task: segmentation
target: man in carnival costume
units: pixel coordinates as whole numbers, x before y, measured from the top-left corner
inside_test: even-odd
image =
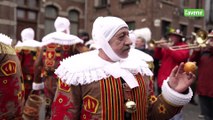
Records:
[[[82,40],[76,36],[70,34],[70,23],[68,19],[63,17],[57,17],[54,24],[56,31],[56,32],[51,33],[43,37],[42,42],[43,46],[39,55],[35,63],[35,68],[36,68],[35,72],[35,76],[33,84],[33,90],[44,90],[45,95],[46,99],[47,111],[47,117],[50,116],[52,100],[54,99],[55,91],[56,91],[57,83],[58,79],[54,73],[56,68],[59,66],[61,60],[72,55],[83,52],[87,50],[85,46],[82,45],[83,41],[84,40]]]
[[[183,71],[183,63],[173,69],[168,79],[164,81],[161,95],[156,98],[153,94],[153,89],[150,89],[150,82],[149,78],[152,74],[146,63],[136,59],[127,59],[132,42],[129,37],[129,32],[128,25],[121,19],[116,17],[108,16],[106,17],[98,17],[93,24],[92,37],[97,42],[98,50],[96,50],[76,55],[63,60],[60,66],[56,69],[55,73],[60,79],[55,97],[54,99],[51,118],[54,120],[62,120],[69,119],[76,120],[80,119],[85,120],[92,120],[90,119],[99,120],[162,120],[169,119],[180,111],[182,107],[190,101],[192,95],[192,91],[189,87],[194,80],[195,77],[193,73],[187,74]],[[87,58],[87,61],[83,60]]]
[[[5,35],[0,33],[0,61],[1,59],[0,66],[0,92],[0,119],[3,120],[22,120],[22,113],[24,102],[24,86],[21,68],[20,62],[18,57],[16,54],[15,49],[11,47],[12,39]]]
[[[32,89],[32,84],[34,76],[34,64],[36,59],[36,55],[39,51],[42,45],[41,42],[34,40],[35,33],[33,29],[31,28],[26,28],[22,30],[21,33],[22,42],[18,42],[18,43],[15,47],[16,51],[21,63],[24,80],[25,94],[25,100],[27,100],[27,98],[29,95]]]

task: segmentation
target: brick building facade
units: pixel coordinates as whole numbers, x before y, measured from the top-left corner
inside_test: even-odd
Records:
[[[32,27],[35,31],[36,34],[35,37],[36,40],[40,41],[43,36],[51,32],[55,31],[54,26],[54,20],[55,20],[57,16],[61,16],[66,17],[70,20],[71,24],[71,33],[74,34],[79,34],[77,33],[84,30],[84,9],[85,7],[84,0],[0,0],[0,32],[6,34],[16,40],[16,41],[21,39],[20,36],[20,31],[27,27]]]
[[[109,15],[116,16],[120,17],[126,21],[131,29],[136,29],[144,27],[149,27],[152,32],[152,36],[154,39],[158,39],[163,36],[164,36],[169,27],[179,28],[183,31],[185,35],[190,35],[192,31],[195,31],[200,28],[205,28],[207,23],[210,24],[209,22],[205,22],[204,17],[198,18],[191,18],[183,16],[183,8],[205,8],[205,0],[0,0],[0,32],[6,34],[15,39],[20,41],[20,31],[27,27],[31,27],[35,30],[36,34],[36,39],[40,41],[42,37],[50,32],[55,31],[53,25],[54,21],[57,16],[62,16],[66,17],[70,20],[71,24],[71,33],[77,35],[80,31],[86,31],[91,34],[92,24],[97,16],[104,16]],[[210,29],[208,24],[207,28]]]
[[[15,15],[16,8],[16,4],[12,1],[14,0],[9,0],[5,1],[7,0],[4,1],[0,0],[0,33],[3,33],[8,35],[13,38],[15,38],[15,34],[13,33],[16,33],[16,13]]]
[[[152,32],[152,36],[154,39],[158,39],[166,34],[167,31],[169,27],[177,28],[181,29],[184,33],[186,35],[190,35],[192,31],[195,31],[200,28],[204,28],[204,17],[198,18],[191,18],[183,16],[183,8],[204,8],[204,1],[202,0],[147,0],[94,0],[89,0],[87,4],[88,8],[88,20],[86,20],[90,23],[88,24],[86,30],[91,31],[92,26],[92,22],[96,17],[101,15],[102,16],[110,15],[117,16],[122,18],[127,22],[130,27],[130,29],[136,29],[144,27],[148,27],[150,28]]]

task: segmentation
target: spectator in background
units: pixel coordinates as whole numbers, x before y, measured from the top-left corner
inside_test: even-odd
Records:
[[[151,32],[149,28],[142,28],[134,30],[134,34],[136,35],[135,48],[144,52],[152,56],[153,56],[153,49],[152,51],[148,44],[151,39]]]
[[[186,43],[189,45],[191,45],[195,43],[196,42],[195,39],[196,39],[194,35],[193,35],[186,37]],[[198,105],[196,101],[195,100],[195,95],[194,93],[190,102],[190,104],[194,105]],[[196,89],[197,79],[191,86],[193,93],[197,92],[196,91]],[[190,57],[192,55],[193,49],[190,49]],[[189,59],[191,58],[187,59],[190,61]],[[197,76],[197,73],[196,74]],[[196,76],[196,78],[197,78],[197,77]]]
[[[182,62],[186,62],[188,60],[189,56],[189,50],[172,50],[171,47],[173,46],[177,46],[186,45],[186,43],[182,41],[183,36],[179,29],[175,30],[177,31],[171,31],[168,35],[169,41],[170,41],[169,43],[164,41],[164,42],[157,45],[154,52],[154,58],[159,59],[161,63],[158,73],[158,83],[159,91],[161,91],[161,87],[164,79],[165,80],[168,77],[173,68],[178,65]]]
[[[151,31],[147,28],[141,28],[143,29],[138,29],[140,30],[140,34],[139,34],[136,32],[134,32],[138,30],[132,31],[131,29],[129,32],[129,38],[131,39],[132,43],[131,48],[129,53],[129,57],[127,58],[132,58],[144,61],[148,64],[149,68],[153,71],[154,67],[154,63],[153,65],[154,60],[152,56],[144,51],[146,49],[138,49],[137,45],[138,46],[139,46],[137,42],[138,38],[143,38],[141,37],[143,33],[143,36],[147,38],[148,39],[152,38],[151,37]],[[145,33],[148,32],[145,30],[148,30],[149,33]],[[153,80],[152,78],[151,76],[151,80]]]
[[[186,45],[186,43],[182,41],[183,36],[180,30],[178,28],[177,30],[171,31],[170,32],[168,35],[169,43],[164,42],[157,45],[157,46],[155,49],[154,57],[157,59],[159,59],[161,63],[158,73],[158,79],[157,77],[158,85],[158,94],[162,93],[161,92],[162,86],[163,81],[167,78],[168,78],[170,73],[174,67],[178,65],[182,62],[186,62],[188,60],[189,56],[189,50],[174,50],[170,48],[173,46],[177,46]],[[181,111],[180,113],[173,117],[171,120],[181,120],[183,119],[183,115]]]
[[[135,48],[142,50],[142,51],[146,49],[146,40],[145,39],[141,37],[137,37],[135,44]]]
[[[1,59],[0,66],[1,67],[0,72],[0,119],[3,120],[22,120],[22,115],[24,104],[24,83],[22,74],[21,65],[18,56],[17,56],[15,51],[14,48],[11,47],[12,39],[5,35],[1,33],[0,34],[0,61]]]
[[[146,28],[142,28],[134,30],[134,34],[136,35],[135,48],[143,52],[144,52],[152,57],[152,61],[151,62],[147,62],[149,63],[149,67],[154,73],[153,80],[155,81],[153,81],[156,85],[158,71],[159,67],[159,60],[155,58],[154,57],[154,48],[155,47],[151,46],[150,41],[151,43],[151,30],[149,28],[145,27]],[[154,86],[156,86],[155,84]]]
[[[78,37],[84,41],[84,45],[85,44],[90,40],[90,37],[88,33],[84,31],[82,32],[80,32],[78,36],[80,36]],[[88,47],[88,46],[87,45],[87,47]]]
[[[212,91],[213,85],[213,74],[212,70],[213,66],[213,30],[212,32],[208,34],[207,45],[206,47],[202,48],[194,49],[192,54],[190,57],[190,61],[196,61],[198,68],[198,75],[196,91],[198,95],[200,104],[201,114],[204,115],[204,119],[207,120],[213,120],[213,89]]]

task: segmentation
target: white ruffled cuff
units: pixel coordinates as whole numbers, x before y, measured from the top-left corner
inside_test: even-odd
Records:
[[[188,104],[191,99],[193,95],[193,93],[190,87],[188,88],[189,90],[190,91],[186,94],[182,94],[175,91],[169,87],[168,82],[169,77],[168,79],[167,77],[167,80],[164,80],[162,87],[162,95],[165,100],[173,105],[178,106],[182,106]]]
[[[43,82],[41,83],[36,83],[34,81],[32,86],[33,88],[31,89],[35,90],[39,90],[44,89],[44,83]]]

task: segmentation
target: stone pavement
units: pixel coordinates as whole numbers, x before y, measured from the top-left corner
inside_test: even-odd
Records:
[[[200,110],[199,105],[196,106],[191,104],[187,104],[189,105],[184,106],[183,111],[184,120],[204,120],[202,118],[198,118],[199,113],[200,115]],[[198,98],[199,97],[195,96],[195,100],[198,104]]]
[[[184,120],[203,120],[199,118],[198,117],[199,113],[200,115],[200,110],[198,104],[197,106],[191,105],[193,104],[189,104],[185,106],[184,106],[183,110]]]

